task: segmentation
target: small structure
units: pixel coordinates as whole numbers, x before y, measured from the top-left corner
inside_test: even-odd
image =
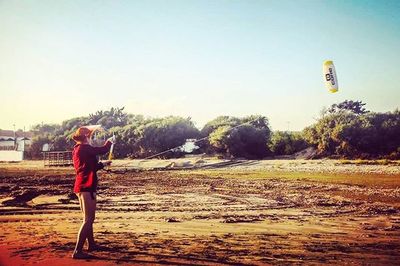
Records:
[[[69,166],[73,165],[72,156],[72,151],[45,151],[47,152],[43,152],[43,156],[44,166]]]
[[[186,141],[180,148],[181,151],[187,153],[191,153],[195,150],[199,149],[199,146],[196,145],[196,139],[186,139]]]
[[[5,161],[9,162],[22,161],[24,158],[24,152],[31,144],[32,132],[25,132],[21,130],[16,131],[10,130],[0,130],[0,161]]]
[[[0,130],[0,150],[10,151],[11,150],[15,150],[16,143],[15,142],[15,135],[14,131],[10,130]]]

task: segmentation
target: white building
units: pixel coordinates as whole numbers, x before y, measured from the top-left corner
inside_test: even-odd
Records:
[[[30,132],[24,132],[20,130],[15,132],[11,130],[0,130],[0,161],[19,161],[23,159],[23,154],[26,149],[31,145],[32,133]]]

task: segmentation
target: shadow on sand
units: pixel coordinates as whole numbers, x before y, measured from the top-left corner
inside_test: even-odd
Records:
[[[113,245],[107,241],[104,243],[99,243],[101,246],[101,250],[91,253],[89,258],[83,261],[108,261],[116,263],[114,264],[123,263],[141,264],[158,265],[189,265],[193,266],[202,265],[247,265],[238,263],[228,262],[222,259],[198,258],[188,255],[176,255],[154,254],[146,252],[123,250],[127,247]],[[59,243],[51,242],[51,247],[58,251],[69,252],[73,250],[75,243],[71,242],[67,243],[66,245],[60,246]]]

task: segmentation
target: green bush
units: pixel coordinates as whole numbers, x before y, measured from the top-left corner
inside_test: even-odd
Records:
[[[271,152],[275,155],[290,155],[302,150],[308,147],[308,144],[300,132],[291,132],[277,131],[273,133],[269,145]]]
[[[306,140],[317,148],[320,156],[334,156],[348,158],[364,158],[362,159],[390,157],[391,159],[398,158],[398,152],[400,145],[400,112],[397,110],[393,112],[383,113],[370,113],[356,114],[353,112],[342,110],[331,114],[322,116],[315,124],[306,128],[303,132]]]
[[[43,158],[42,149],[44,144],[50,144],[51,142],[49,135],[44,135],[46,136],[37,136],[33,137],[32,142],[29,149],[27,153],[27,157],[31,159],[41,159]]]
[[[202,134],[208,134],[208,141],[206,141],[201,145],[203,149],[209,153],[213,153],[213,152],[225,154],[232,157],[243,157],[253,159],[262,158],[269,154],[268,143],[271,132],[269,128],[268,121],[265,117],[259,116],[250,116],[242,119],[234,117],[221,116],[206,124],[202,130]]]
[[[135,130],[137,138],[135,145],[135,150],[134,157],[147,157],[176,147],[182,145],[187,141],[185,139],[198,138],[199,132],[190,118],[184,118],[171,116],[165,118],[149,120],[149,121]],[[165,154],[161,157],[169,157],[181,153],[177,150]]]

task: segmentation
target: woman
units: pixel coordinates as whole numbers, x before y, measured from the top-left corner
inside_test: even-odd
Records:
[[[103,146],[99,147],[94,147],[89,144],[89,141],[91,132],[87,127],[82,127],[77,130],[73,136],[73,138],[76,144],[73,150],[73,162],[76,173],[76,178],[74,186],[74,190],[79,200],[81,210],[83,214],[83,222],[80,228],[75,249],[72,258],[75,259],[84,259],[90,256],[82,251],[86,238],[88,241],[88,251],[92,251],[97,249],[94,239],[93,232],[93,223],[95,218],[96,204],[97,175],[96,172],[105,166],[110,164],[109,160],[103,163],[98,161],[97,156],[108,152],[111,146],[115,141],[115,137],[109,138]]]

